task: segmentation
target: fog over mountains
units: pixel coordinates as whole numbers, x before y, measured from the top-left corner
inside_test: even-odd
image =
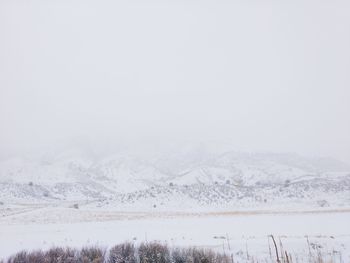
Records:
[[[334,3],[301,0],[280,4],[273,1],[223,1],[219,4],[215,1],[107,1],[103,2],[79,0],[73,2],[31,0],[27,1],[5,1],[0,3],[0,162],[0,203],[76,203],[111,209],[177,209],[205,207],[223,209],[287,207],[304,205],[310,207],[330,206],[335,207],[349,204],[349,166],[336,160],[325,158],[310,158],[284,152],[296,152],[306,156],[330,156],[350,164],[349,80],[349,2],[341,0]],[[182,146],[181,141],[209,143],[213,141],[227,142],[224,147]],[[169,150],[162,144],[173,143]],[[73,146],[66,147],[66,142],[71,140]]]
[[[35,158],[11,158],[0,162],[0,199],[4,202],[16,203],[37,202],[48,203],[86,201],[89,205],[111,209],[159,209],[210,208],[215,209],[264,208],[276,206],[295,207],[299,205],[310,207],[341,206],[350,204],[350,166],[344,163],[330,158],[309,158],[290,153],[249,153],[230,151],[213,151],[202,147],[184,148],[186,149],[148,153],[122,152],[96,157],[89,156],[78,150],[69,150],[48,154]]]

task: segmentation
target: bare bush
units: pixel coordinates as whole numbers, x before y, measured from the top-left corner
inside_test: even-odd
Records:
[[[27,259],[28,255],[26,251],[21,251],[19,252],[13,256],[9,258],[7,262],[10,263],[27,263],[28,261]]]
[[[45,252],[39,250],[31,252],[21,251],[9,258],[6,263],[105,263],[194,263],[231,263],[235,262],[232,256],[226,255],[209,250],[194,248],[175,248],[170,250],[167,245],[155,242],[143,243],[139,247],[135,247],[133,243],[125,243],[115,246],[110,249],[108,258],[105,257],[106,250],[96,247],[90,247],[79,250],[68,248],[55,247]],[[298,260],[296,256],[283,249],[282,244],[280,250],[274,241],[275,253],[275,257],[270,253],[270,258],[272,262],[287,263],[291,263]],[[335,260],[323,253],[317,248],[312,255],[310,251],[308,262],[313,263],[335,263]],[[259,262],[257,259],[252,257],[248,262],[255,263]],[[274,237],[271,235],[268,237],[275,241]],[[6,262],[0,260],[0,263]]]
[[[108,263],[136,263],[137,261],[135,254],[135,248],[133,244],[129,243],[125,243],[123,244],[117,245],[111,248],[109,254]]]
[[[151,242],[153,243],[145,243],[141,244],[138,251],[140,262],[141,263],[170,263],[170,254],[169,250],[167,246],[156,242]]]
[[[78,251],[70,248],[65,248],[55,247],[53,248],[52,248],[45,253],[45,262],[50,263],[75,263],[79,262],[78,259]]]
[[[210,250],[199,249],[195,248],[190,248],[186,249],[177,249],[173,250],[172,255],[172,262],[177,263],[231,263],[232,260],[227,256],[222,254],[216,253]]]
[[[227,256],[213,252],[212,250],[207,250],[192,248],[188,253],[192,254],[192,261],[190,262],[197,263],[228,263],[231,261],[230,260]]]
[[[105,256],[105,252],[103,249],[96,247],[90,247],[88,248],[83,248],[80,253],[80,262],[85,263],[103,263],[104,261]]]
[[[47,261],[45,260],[45,256],[44,252],[43,252],[40,250],[36,251],[34,251],[29,253],[28,256],[28,261],[26,262],[31,263],[46,263]]]
[[[8,259],[8,263],[44,263],[49,262],[49,261],[45,259],[45,254],[40,250],[31,252],[22,251],[16,254],[12,257]]]
[[[93,247],[89,248],[84,248],[80,251],[70,248],[66,248],[54,247],[45,252],[40,251],[36,251],[30,252],[22,251],[16,254],[8,259],[7,263],[104,263],[104,258],[105,252],[100,248]]]
[[[174,263],[182,263],[193,262],[191,253],[188,252],[191,252],[187,249],[174,249],[172,253],[172,258]]]

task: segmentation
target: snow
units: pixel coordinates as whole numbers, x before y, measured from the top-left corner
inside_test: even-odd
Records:
[[[335,262],[350,262],[350,230],[347,225],[350,220],[350,167],[333,160],[310,159],[291,154],[256,154],[228,152],[213,152],[189,151],[147,155],[117,154],[96,158],[72,150],[65,153],[57,153],[35,159],[18,159],[0,161],[0,257],[6,257],[22,249],[47,249],[54,245],[78,247],[92,245],[110,246],[125,241],[140,242],[158,240],[173,246],[197,246],[233,254],[236,262],[254,258],[271,263],[268,235],[273,234],[288,252],[298,254],[299,259],[308,258],[310,253],[324,253]],[[76,204],[80,209],[73,209]]]
[[[18,223],[10,225],[8,221],[0,220],[0,257],[4,257],[23,249],[45,249],[55,246],[68,246],[79,247],[93,245],[108,247],[121,242],[128,241],[137,243],[156,240],[166,243],[172,246],[194,246],[214,249],[221,252],[233,253],[237,260],[244,260],[247,256],[259,259],[270,259],[268,235],[273,234],[278,241],[282,241],[284,249],[291,253],[296,253],[307,258],[309,254],[307,240],[311,243],[322,247],[321,251],[331,257],[342,257],[345,263],[350,261],[350,230],[348,226],[350,219],[350,212],[345,213],[287,214],[261,214],[209,215],[188,216],[179,214],[168,217],[149,214],[120,215],[120,219],[108,221],[104,220],[89,222],[66,223],[62,218],[60,222],[39,224],[32,223],[24,224]],[[313,254],[319,252],[315,249],[311,248]]]
[[[113,154],[98,158],[89,157],[76,151],[72,150],[67,152],[52,154],[40,158],[4,160],[0,163],[0,201],[8,203],[33,203],[82,200],[99,201],[99,206],[104,206],[108,203],[121,208],[135,206],[137,211],[142,206],[151,207],[155,204],[170,209],[186,204],[188,210],[199,206],[213,207],[220,209],[228,206],[231,210],[250,207],[274,206],[278,203],[285,204],[303,203],[303,206],[317,207],[320,200],[325,199],[329,205],[333,207],[350,205],[349,193],[350,189],[350,168],[329,159],[328,166],[318,164],[317,160],[302,157],[290,154],[255,154],[228,152],[221,153],[203,152],[196,150],[180,153],[151,154],[150,156],[128,153]]]

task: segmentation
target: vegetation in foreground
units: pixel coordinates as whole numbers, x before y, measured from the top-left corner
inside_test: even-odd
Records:
[[[103,248],[95,247],[82,248],[81,250],[69,248],[54,247],[46,251],[39,250],[30,252],[24,251],[19,252],[5,261],[0,261],[2,263],[87,263],[185,263],[189,262],[196,263],[232,263],[231,259],[227,256],[208,250],[193,248],[182,249],[178,248],[172,250],[166,245],[155,242],[143,243],[138,247],[131,243],[125,243],[117,245],[108,250]]]
[[[175,248],[171,249],[166,245],[155,242],[149,242],[136,246],[132,243],[125,243],[117,245],[108,250],[98,247],[86,247],[79,250],[70,248],[55,247],[45,251],[40,250],[28,252],[24,251],[19,252],[6,260],[0,261],[0,263],[236,263],[241,261],[235,260],[233,256],[215,252],[207,249],[191,248]],[[271,256],[270,260],[265,262],[288,263],[299,262],[298,258],[294,258],[286,251],[279,251],[273,239],[276,251],[275,256]],[[335,263],[334,259],[326,260],[319,255],[316,257],[310,257],[307,263]],[[258,263],[259,261],[252,258],[243,261],[251,263]]]

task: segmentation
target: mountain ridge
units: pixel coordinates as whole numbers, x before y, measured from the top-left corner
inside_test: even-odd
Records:
[[[97,160],[88,159],[75,154],[65,153],[49,158],[45,156],[39,159],[15,160],[0,161],[0,201],[9,203],[24,202],[54,202],[70,200],[87,200],[96,201],[99,207],[161,207],[177,207],[188,203],[190,207],[202,206],[225,207],[229,205],[233,207],[253,207],[276,203],[282,204],[306,203],[311,202],[314,206],[349,205],[350,181],[350,168],[344,163],[331,159],[316,159],[302,157],[296,154],[256,153],[244,153],[229,151],[218,153],[199,152],[195,150],[180,154],[172,152],[146,158],[130,154],[121,154],[113,155]]]

